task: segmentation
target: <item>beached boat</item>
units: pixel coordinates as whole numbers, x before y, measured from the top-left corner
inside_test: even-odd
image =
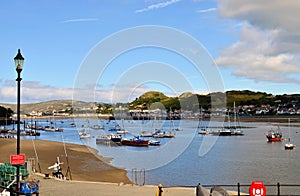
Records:
[[[131,139],[123,138],[125,139],[122,139],[121,143],[122,145],[133,146],[141,146],[139,147],[148,146],[149,144],[149,140],[144,140],[139,138],[139,137],[135,137]]]
[[[266,133],[265,134],[266,138],[267,136],[268,142],[279,142],[283,140],[282,135],[282,133],[279,128],[277,130],[273,130],[273,129],[270,130]]]

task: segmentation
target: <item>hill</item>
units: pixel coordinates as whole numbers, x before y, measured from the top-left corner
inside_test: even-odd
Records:
[[[37,111],[46,113],[48,112],[57,111],[69,111],[80,108],[91,108],[95,106],[95,103],[93,102],[74,101],[70,100],[53,100],[51,101],[42,102],[38,103],[22,104],[21,105],[21,114],[28,114],[33,111]],[[14,111],[16,111],[16,104],[12,104],[0,103],[0,106],[2,106],[6,108],[10,108]]]
[[[143,94],[130,103],[118,103],[114,104],[106,103],[108,104],[100,103],[79,101],[67,100],[56,100],[44,102],[28,104],[21,104],[21,114],[28,114],[33,111],[38,111],[46,113],[46,112],[55,110],[56,112],[61,111],[65,111],[69,113],[81,111],[95,110],[96,106],[100,106],[98,112],[103,113],[107,110],[112,111],[113,108],[127,108],[131,110],[140,110],[160,108],[164,108],[168,110],[172,109],[173,111],[183,109],[193,111],[198,111],[200,107],[208,111],[211,107],[211,100],[213,95],[214,101],[214,106],[221,105],[219,106],[224,106],[223,99],[226,98],[226,107],[232,107],[235,101],[236,106],[246,106],[259,107],[266,105],[275,108],[284,107],[284,109],[291,108],[297,111],[300,107],[300,94],[285,95],[274,95],[261,92],[256,92],[245,90],[239,91],[235,90],[224,92],[216,92],[205,95],[194,94],[190,92],[186,92],[177,97],[169,97],[160,92],[154,91],[147,92]],[[0,103],[0,105],[6,108],[10,108],[14,111],[16,111],[16,105],[12,104]]]

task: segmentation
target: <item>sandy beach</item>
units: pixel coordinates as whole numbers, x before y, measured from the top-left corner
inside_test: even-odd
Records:
[[[88,181],[105,182],[109,182],[118,183],[122,182],[126,184],[131,183],[126,175],[126,171],[122,169],[116,168],[108,164],[110,159],[101,157],[96,154],[98,153],[91,153],[96,151],[83,145],[70,144],[66,144],[66,148],[72,180]],[[38,158],[41,171],[39,171],[38,164],[36,168],[38,172],[43,173],[50,173],[53,172],[47,168],[52,165],[56,162],[58,156],[63,164],[61,166],[64,174],[66,172],[68,167],[66,157],[65,149],[63,143],[57,142],[37,140],[21,140],[21,153],[26,155],[26,159],[32,158],[36,158],[36,153]],[[10,154],[16,154],[16,139],[6,139],[0,138],[0,147],[1,153],[0,162],[10,162]]]

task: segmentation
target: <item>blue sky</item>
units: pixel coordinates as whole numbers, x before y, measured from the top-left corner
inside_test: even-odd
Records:
[[[206,57],[210,57],[211,61],[204,63],[207,69],[212,64],[217,67],[219,73],[203,76],[202,72],[196,69],[195,65],[178,53],[165,48],[153,47],[141,47],[129,50],[112,59],[94,82],[90,83],[86,82],[80,90],[80,94],[92,93],[92,96],[75,97],[90,101],[102,101],[107,102],[130,101],[144,92],[151,90],[161,91],[168,95],[178,95],[186,90],[178,86],[186,82],[189,86],[186,91],[205,94],[212,91],[212,84],[206,78],[215,77],[222,86],[221,90],[245,90],[260,91],[275,94],[288,94],[299,93],[300,37],[300,24],[299,19],[300,2],[292,0],[283,1],[279,0],[267,0],[263,3],[259,0],[245,0],[241,1],[229,0],[216,1],[196,0],[83,0],[73,1],[69,0],[57,1],[12,0],[0,2],[0,22],[1,26],[0,47],[0,102],[9,102],[14,103],[16,99],[16,75],[13,59],[19,47],[25,59],[22,75],[22,102],[26,103],[60,99],[72,99],[78,78],[86,61],[90,59],[90,54],[105,40],[128,29],[149,25],[173,29],[193,38],[203,47]],[[149,74],[162,73],[163,69],[167,72],[162,74],[170,76],[174,83],[169,83],[157,77],[152,80]],[[155,71],[146,73],[142,70],[143,66],[155,66]],[[82,81],[89,81],[89,73],[92,74],[93,69],[87,71]],[[147,42],[147,38],[142,31],[139,35]],[[134,81],[137,75],[147,79]],[[158,31],[156,41],[163,38]],[[116,48],[120,47],[117,42],[110,48]],[[182,40],[174,40],[179,46]],[[136,37],[129,37],[128,42],[132,41]],[[99,63],[104,54],[98,56]],[[120,44],[124,44],[124,40],[120,40]]]

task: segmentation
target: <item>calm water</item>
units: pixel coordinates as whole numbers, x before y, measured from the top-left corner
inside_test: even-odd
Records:
[[[64,124],[60,121],[56,121],[57,127],[63,127],[65,131],[61,133],[41,132],[41,137],[22,137],[28,139],[48,140],[88,145],[99,150],[99,154],[105,156],[113,158],[112,163],[115,166],[127,169],[129,178],[133,177],[131,173],[133,167],[138,171],[142,169],[146,169],[146,184],[156,184],[161,183],[165,186],[194,186],[199,183],[204,184],[235,184],[239,182],[242,184],[250,184],[255,180],[260,180],[267,184],[275,184],[279,182],[283,184],[300,184],[300,148],[290,151],[284,150],[284,145],[285,141],[276,143],[268,143],[264,135],[267,130],[273,127],[270,123],[244,123],[240,125],[248,127],[243,129],[245,136],[240,136],[222,137],[197,135],[198,122],[194,121],[166,121],[146,122],[136,121],[134,122],[130,121],[118,122],[136,136],[142,130],[150,130],[154,127],[166,130],[173,127],[177,127],[181,130],[176,132],[176,137],[172,139],[165,138],[159,139],[163,145],[158,147],[157,146],[145,147],[130,147],[120,146],[116,147],[96,145],[95,138],[99,133],[108,133],[108,128],[112,127],[112,122],[89,120],[76,120],[77,128],[73,128],[68,125],[74,120],[64,120]],[[78,134],[82,125],[87,125],[91,126],[95,124],[100,124],[105,126],[106,130],[96,130],[88,129],[94,137],[80,141]],[[300,145],[300,127],[288,127],[280,126],[284,137],[288,139],[289,131],[293,143]],[[211,122],[210,126],[222,126],[221,122]],[[199,153],[201,144],[205,152]],[[40,125],[45,125],[49,122],[41,121]],[[132,135],[126,135],[128,138]],[[300,187],[297,191],[300,193]]]

